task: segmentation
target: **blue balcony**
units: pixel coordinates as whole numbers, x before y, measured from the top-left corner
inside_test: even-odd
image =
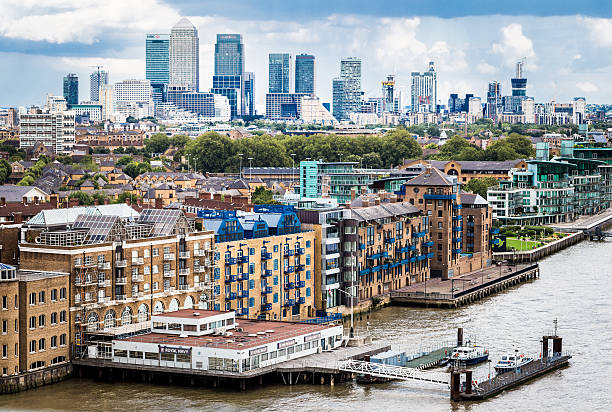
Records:
[[[238,276],[238,280],[242,281],[249,280],[249,273],[243,273],[239,275]]]
[[[452,249],[452,253],[456,254],[460,254],[462,250],[461,248],[455,248],[457,249]]]
[[[498,228],[491,228],[490,233],[493,234],[498,234],[500,233],[500,229]]]
[[[460,242],[462,241],[462,237],[455,237],[451,239],[453,240],[451,241],[456,242]]]
[[[365,250],[366,246],[364,243],[360,243],[359,246],[359,250]]]
[[[452,200],[456,199],[456,195],[454,194],[424,194],[423,198],[427,200]]]
[[[390,264],[386,263],[382,265],[380,265],[381,270],[383,270],[388,269],[389,265]]]
[[[247,290],[243,290],[239,292],[238,293],[238,298],[248,298],[249,296],[249,291]]]
[[[463,217],[460,215],[455,215],[457,216],[453,216],[452,220],[457,221],[461,221]]]
[[[295,284],[293,282],[289,282],[285,284],[284,287],[285,290],[290,290],[295,289]]]
[[[462,205],[460,204],[453,204],[453,209],[457,210],[462,209]]]
[[[303,255],[305,253],[305,249],[303,248],[296,248],[295,251],[295,255]]]
[[[231,293],[227,294],[225,300],[229,301],[231,300],[235,300],[237,298],[237,294],[233,292],[229,292]]]
[[[305,266],[304,264],[300,264],[295,266],[295,270],[296,272],[300,272],[305,270]]]
[[[384,258],[388,257],[388,252],[384,251],[386,252],[382,252],[374,254],[367,256],[367,259],[373,260],[375,259]]]
[[[284,273],[287,274],[294,273],[295,271],[295,267],[293,266],[288,266],[284,268]]]
[[[226,275],[225,280],[226,283],[236,282],[237,280],[237,275]]]
[[[249,314],[249,309],[247,308],[242,308],[237,310],[237,315],[242,316],[248,316]]]
[[[297,304],[305,304],[306,302],[306,301],[305,297],[299,297],[297,300]]]
[[[435,244],[434,243],[433,241],[427,241],[429,242],[424,242],[423,245],[425,247],[431,247]]]
[[[272,293],[272,287],[270,286],[266,286],[262,288],[261,293],[264,294],[268,294]]]
[[[419,261],[425,260],[427,257],[426,253],[425,255],[420,255],[416,257],[416,260]]]
[[[305,283],[305,281],[300,281],[296,282],[296,287],[298,288],[302,288],[306,286]]]
[[[261,259],[263,260],[267,260],[272,258],[272,253],[270,252],[261,252]]]
[[[399,262],[403,265],[408,264],[410,263],[410,259],[407,258],[400,261],[402,262]]]
[[[461,226],[455,226],[454,228],[453,226],[453,231],[455,232],[459,232],[463,230],[463,227]]]
[[[395,262],[389,265],[391,266],[388,267],[393,268],[397,267],[401,265],[402,264],[398,261],[399,262]]]
[[[412,257],[408,260],[413,263],[417,261],[417,257]]]
[[[264,311],[268,311],[272,310],[272,304],[270,303],[266,303],[268,304],[262,304],[261,306],[261,310]]]
[[[362,276],[363,276],[367,275],[371,273],[371,269],[369,268],[365,268],[367,269],[363,269],[359,271],[359,275]]]
[[[290,307],[295,306],[295,301],[293,299],[289,299],[285,301],[283,305],[285,307]]]
[[[248,263],[249,261],[249,256],[244,255],[242,256],[237,258],[237,263],[239,264]]]
[[[413,233],[413,238],[418,238],[423,237],[427,235],[427,231],[420,231],[422,232],[417,232]]]
[[[295,250],[287,249],[285,250],[284,251],[284,256],[287,257],[293,256],[295,252],[293,251]]]
[[[270,269],[264,269],[263,271],[262,269],[262,274],[261,276],[265,278],[268,277],[272,276],[272,270]]]
[[[381,269],[380,266],[375,266],[371,268],[371,272],[373,273],[377,272]]]
[[[385,243],[390,244],[395,243],[395,238],[393,237],[389,238],[387,238],[385,239]]]
[[[426,254],[428,255],[426,255],[428,259],[430,259],[434,257],[434,253],[432,252],[428,253]]]
[[[235,258],[230,257],[226,257],[225,260],[225,264],[228,265],[232,265],[237,263],[237,259]]]

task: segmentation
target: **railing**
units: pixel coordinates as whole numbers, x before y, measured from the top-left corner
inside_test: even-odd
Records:
[[[243,273],[238,275],[238,280],[242,281],[249,280],[250,276],[249,273]]]
[[[194,273],[204,273],[206,270],[207,269],[203,266],[194,266]]]
[[[420,231],[422,232],[417,232],[413,233],[412,237],[414,238],[418,238],[423,237],[427,235],[427,231]]]
[[[454,194],[425,194],[424,193],[423,198],[427,200],[452,200],[456,199],[456,195]]]
[[[232,265],[237,263],[237,259],[232,257],[226,257],[225,260],[226,265]]]
[[[297,272],[304,271],[305,269],[305,265],[303,264],[299,264],[295,266],[295,271]]]
[[[417,380],[440,384],[449,385],[449,374],[440,372],[426,372],[419,369],[375,363],[350,359],[338,362],[338,369],[344,371],[378,377],[394,379],[411,380]]]
[[[303,255],[305,253],[305,249],[303,248],[296,248],[295,251],[295,255]]]
[[[110,280],[98,280],[98,287],[106,287],[110,286],[111,283]]]
[[[248,298],[249,296],[249,291],[247,290],[243,290],[238,292],[238,298]]]
[[[115,267],[119,268],[123,268],[127,267],[127,260],[123,259],[124,260],[116,260],[115,263]]]
[[[285,301],[283,305],[285,307],[290,307],[295,306],[295,301],[293,299],[289,299]]]
[[[123,294],[119,294],[115,295],[115,300],[117,300],[122,301],[127,299],[127,295]]]
[[[110,270],[110,262],[98,262],[97,267],[102,270]]]
[[[179,258],[182,259],[189,259],[190,257],[190,252],[188,251],[180,251],[179,254]]]
[[[175,276],[175,271],[173,270],[166,270],[168,271],[164,271],[163,276],[164,277],[171,277]]]
[[[261,310],[264,311],[268,311],[272,310],[272,304],[270,303],[265,303],[267,304],[262,304],[261,306]]]
[[[144,258],[140,257],[136,258],[132,258],[132,265],[143,265],[144,263]]]
[[[237,275],[226,275],[225,278],[225,282],[228,283],[235,282],[237,279]]]
[[[273,292],[272,287],[270,286],[266,286],[261,289],[261,293],[264,294],[269,294]]]
[[[301,288],[305,287],[305,281],[299,281],[295,283],[296,287],[297,288]]]
[[[226,295],[226,300],[235,300],[237,298],[237,294],[233,292],[230,292],[230,293]]]
[[[325,316],[321,316],[301,321],[301,323],[314,324],[323,324],[332,322],[343,319],[342,318],[342,314],[340,313],[330,313],[332,314],[328,314]]]
[[[237,259],[237,263],[240,264],[248,263],[249,261],[249,256],[245,255],[241,256],[240,255]]]
[[[206,251],[202,249],[195,249],[194,252],[194,257],[201,257],[206,255]]]
[[[132,282],[140,282],[144,281],[144,279],[143,275],[132,275],[131,280],[132,278]]]
[[[272,270],[270,269],[264,269],[263,271],[262,269],[262,274],[261,276],[265,278],[265,277],[269,277],[272,276]]]
[[[261,252],[261,259],[263,260],[267,260],[272,258],[272,253],[270,252]]]
[[[295,250],[289,249],[285,249],[284,252],[284,256],[286,257],[293,256],[295,252],[293,251]]]
[[[434,243],[433,241],[427,241],[429,242],[424,242],[423,245],[425,247],[431,247],[435,244]]]
[[[173,253],[165,253],[163,256],[163,260],[175,260],[175,254]]]
[[[127,284],[127,278],[125,277],[118,277],[120,278],[115,278],[115,284],[118,285],[123,285]]]
[[[295,284],[293,282],[289,282],[285,284],[284,287],[285,290],[290,290],[295,288]]]
[[[296,302],[298,304],[305,304],[306,300],[305,297],[299,297]]]
[[[186,276],[184,275],[189,275],[190,273],[190,269],[188,268],[179,268],[179,275]]]
[[[395,238],[391,237],[392,238],[386,238],[384,241],[385,243],[390,244],[395,243]]]
[[[289,274],[289,273],[293,273],[295,271],[295,267],[293,266],[288,266],[284,268],[284,273]]]
[[[189,285],[187,284],[179,284],[179,287],[178,285],[179,290],[187,290],[189,289]]]

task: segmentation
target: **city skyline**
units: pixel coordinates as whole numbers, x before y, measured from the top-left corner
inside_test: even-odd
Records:
[[[20,31],[10,20],[0,20],[0,55],[6,63],[7,73],[0,85],[4,91],[0,106],[40,104],[47,93],[61,94],[61,78],[68,73],[75,73],[82,79],[88,78],[93,65],[102,65],[109,74],[110,83],[132,78],[145,79],[144,37],[149,33],[166,33],[174,22],[187,16],[200,32],[200,90],[207,90],[212,86],[215,35],[219,33],[240,33],[245,45],[245,67],[256,74],[256,107],[261,114],[268,84],[268,53],[313,54],[316,58],[317,93],[323,102],[332,101],[332,78],[337,75],[342,57],[356,56],[362,60],[362,88],[367,98],[380,95],[380,83],[389,74],[395,74],[397,86],[404,96],[403,104],[408,105],[410,72],[422,70],[429,60],[435,61],[438,74],[438,103],[445,104],[450,93],[471,93],[485,100],[488,82],[499,81],[503,90],[511,90],[510,79],[514,74],[514,65],[519,58],[526,57],[525,74],[529,79],[527,94],[542,102],[551,100],[566,101],[577,96],[585,96],[590,103],[606,103],[612,60],[607,52],[612,46],[606,33],[612,32],[612,21],[579,15],[567,15],[560,17],[542,17],[542,10],[534,10],[539,16],[463,16],[457,11],[455,17],[426,16],[418,17],[407,13],[402,17],[388,17],[372,12],[372,16],[354,14],[341,16],[325,7],[300,19],[279,20],[286,17],[271,9],[267,25],[261,25],[262,16],[255,13],[250,20],[243,20],[248,16],[218,15],[214,17],[193,15],[194,7],[186,3],[143,3],[152,9],[147,17],[137,18],[134,25],[110,28],[122,22],[122,17],[113,17],[113,23],[102,22],[96,29],[77,26],[71,31],[60,30],[52,33],[55,23],[65,17],[51,10],[45,16],[50,26],[29,32]],[[28,9],[18,7],[9,14],[17,22],[24,23]],[[75,6],[73,14],[92,13],[91,7]],[[79,96],[88,96],[87,82],[81,82]],[[518,3],[517,13],[530,10]]]

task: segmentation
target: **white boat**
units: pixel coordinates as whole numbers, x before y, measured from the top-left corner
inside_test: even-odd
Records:
[[[509,354],[503,355],[498,363],[494,367],[497,373],[505,373],[516,369],[526,365],[532,362],[535,358],[528,357],[523,354],[513,353],[515,354]]]
[[[483,347],[475,345],[471,345],[467,345],[458,347],[454,349],[450,357],[450,362],[456,365],[457,364],[473,365],[484,361],[488,359],[489,354],[487,349]]]

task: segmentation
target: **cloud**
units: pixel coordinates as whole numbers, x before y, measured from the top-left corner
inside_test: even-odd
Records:
[[[497,68],[492,65],[485,62],[480,62],[476,67],[477,71],[482,74],[492,74],[496,72],[497,72]]]
[[[179,15],[175,9],[161,3],[157,0],[141,0],[137,1],[115,0],[98,1],[94,0],[57,0],[54,7],[45,7],[45,2],[39,2],[31,0],[3,0],[0,4],[0,35],[10,38],[37,41],[44,41],[59,44],[72,42],[76,43],[93,44],[100,41],[101,37],[109,33],[120,32],[122,36],[127,32],[138,32],[143,33],[161,27],[167,27],[170,22],[178,21]]]
[[[584,82],[580,82],[576,83],[576,87],[583,92],[595,92],[599,90],[599,88],[594,84],[588,81],[582,81]]]
[[[601,47],[608,48],[612,47],[612,19],[594,18],[582,18],[581,20],[583,24],[587,27],[590,33],[590,37],[595,44]]]
[[[513,65],[519,59],[526,57],[527,61],[526,64],[530,70],[535,71],[537,68],[533,61],[536,56],[533,46],[533,41],[524,35],[522,25],[517,23],[513,23],[506,26],[501,29],[502,35],[502,39],[501,43],[494,43],[492,46],[492,52],[501,55],[506,64]]]

